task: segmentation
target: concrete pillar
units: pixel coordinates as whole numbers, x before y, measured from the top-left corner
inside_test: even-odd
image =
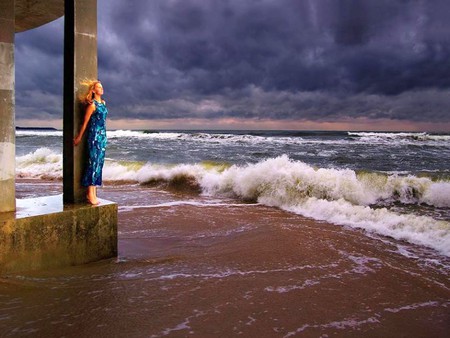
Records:
[[[1,0],[0,3],[0,212],[14,211],[16,207],[15,202],[15,121],[14,76],[14,44],[15,22],[15,0]]]
[[[74,148],[73,139],[80,129],[84,116],[85,108],[78,100],[80,85],[81,81],[87,79],[97,79],[97,0],[65,0],[64,56],[64,85],[63,160],[63,197],[64,203],[74,203],[86,201],[86,188],[81,187],[81,179],[87,160],[87,150],[86,137],[84,137],[82,143]]]

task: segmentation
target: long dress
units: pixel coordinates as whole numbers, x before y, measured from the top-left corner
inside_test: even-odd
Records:
[[[106,106],[103,102],[94,101],[96,108],[92,114],[89,121],[87,130],[89,158],[88,159],[88,163],[82,181],[82,186],[102,186],[102,169],[104,164],[105,152],[107,143],[106,130],[106,117],[108,112]]]

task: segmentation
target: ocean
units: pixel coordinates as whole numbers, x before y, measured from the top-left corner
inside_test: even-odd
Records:
[[[335,132],[321,131],[160,131],[112,130],[107,132],[108,140],[103,187],[98,189],[99,198],[118,202],[118,257],[86,265],[31,272],[16,273],[0,277],[0,336],[71,337],[298,337],[399,337],[443,337],[449,334],[450,306],[450,133]],[[16,134],[16,197],[23,198],[62,194],[62,132],[55,130],[18,130]]]
[[[450,133],[407,133],[304,131],[150,131],[115,130],[108,132],[107,158],[103,174],[105,183],[123,183],[158,186],[177,183],[180,189],[192,188],[207,196],[255,202],[285,210],[318,220],[324,220],[338,225],[349,226],[434,249],[443,255],[450,256]],[[62,175],[62,131],[23,130],[16,133],[17,175],[22,178],[43,178],[60,179]]]

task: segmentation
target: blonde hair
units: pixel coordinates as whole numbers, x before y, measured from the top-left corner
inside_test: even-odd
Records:
[[[93,103],[94,95],[94,90],[95,86],[99,83],[101,83],[101,81],[97,80],[82,80],[80,84],[82,88],[82,89],[80,89],[81,94],[79,97],[80,101],[85,104],[89,105]]]

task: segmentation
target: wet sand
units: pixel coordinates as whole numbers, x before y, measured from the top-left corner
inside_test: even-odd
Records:
[[[265,206],[213,200],[202,196],[161,191],[150,187],[106,186],[99,196],[119,202],[119,256],[117,260],[109,260],[78,267],[7,276],[0,279],[0,336],[131,337],[229,337],[233,336],[256,337],[447,337],[450,333],[450,290],[449,273],[450,259],[428,250],[382,237],[370,236],[360,231],[313,220]],[[24,183],[18,194],[42,194],[46,187],[30,187]],[[59,183],[52,183],[53,191]]]

